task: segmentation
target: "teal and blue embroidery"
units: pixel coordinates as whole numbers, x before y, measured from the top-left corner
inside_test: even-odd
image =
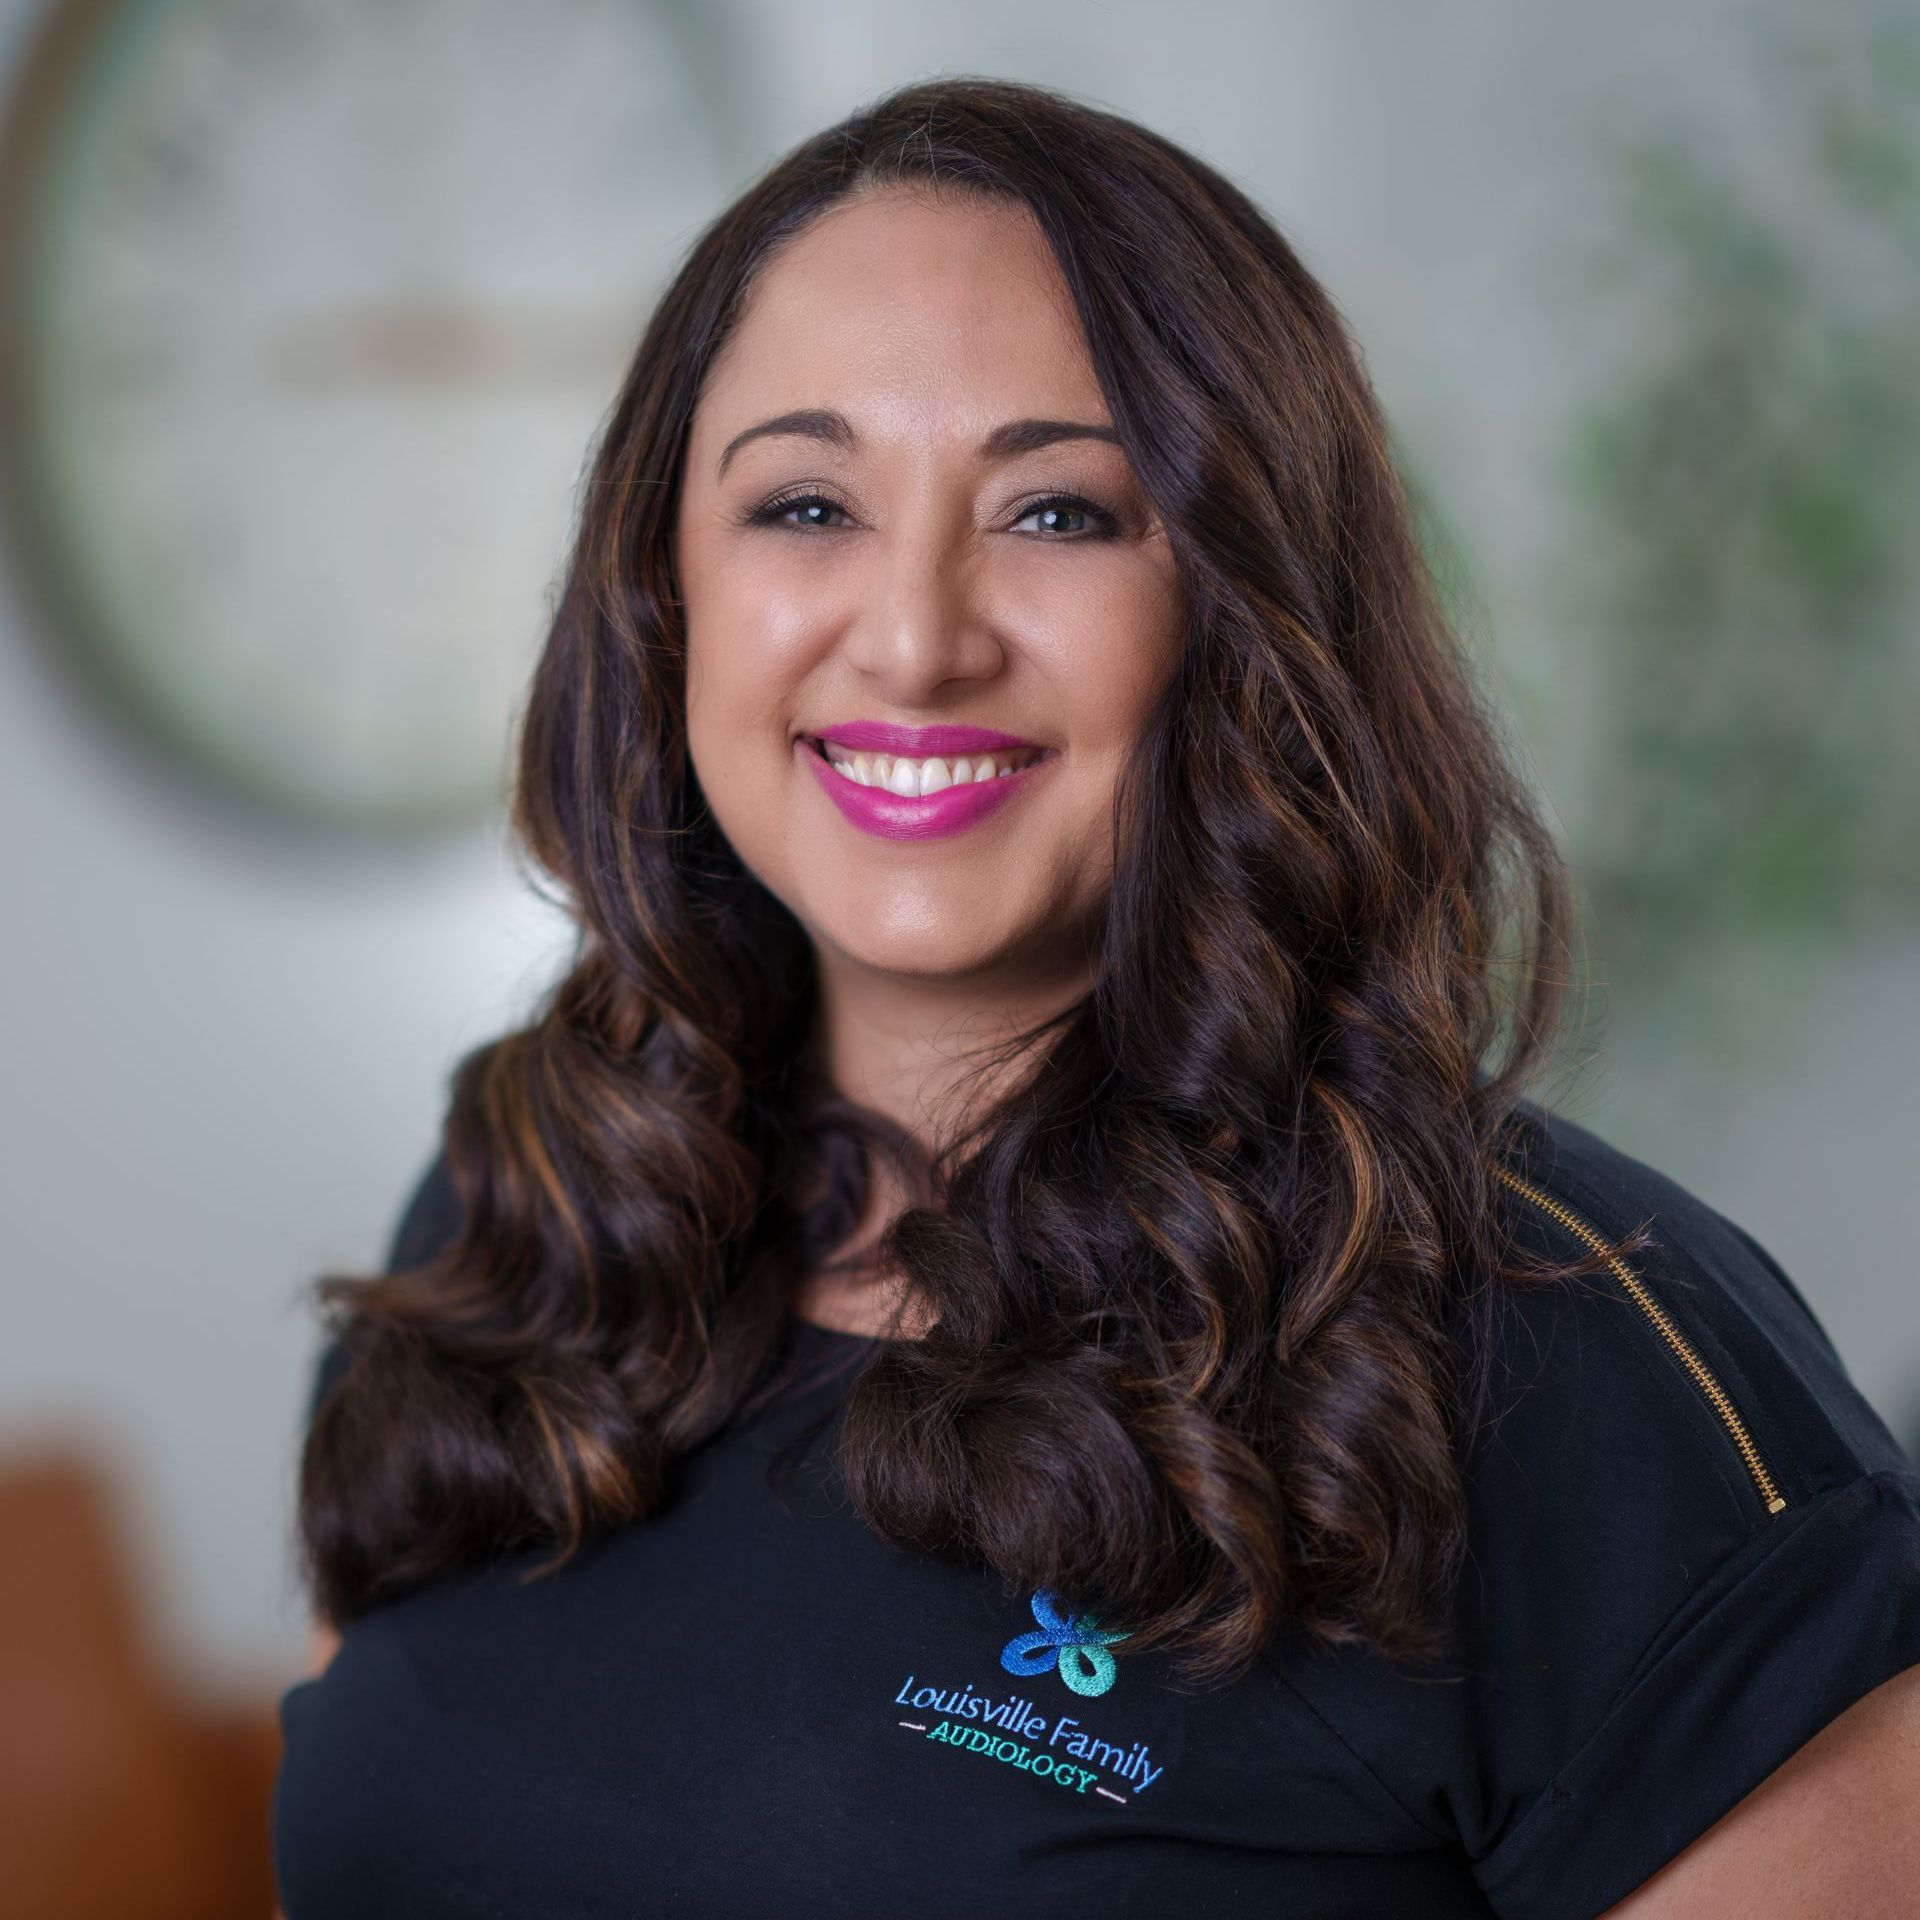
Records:
[[[1025,1678],[1035,1677],[1056,1666],[1063,1683],[1077,1694],[1092,1697],[1104,1694],[1115,1682],[1117,1667],[1106,1647],[1127,1637],[1126,1633],[1101,1630],[1091,1615],[1069,1616],[1052,1592],[1042,1589],[1031,1595],[1030,1606],[1040,1629],[1013,1637],[1002,1650],[999,1663],[1011,1674]]]

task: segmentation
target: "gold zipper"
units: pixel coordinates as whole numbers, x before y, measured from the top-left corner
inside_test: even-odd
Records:
[[[1589,1222],[1538,1187],[1498,1165],[1492,1170],[1502,1182],[1525,1197],[1595,1252],[1601,1254],[1626,1291],[1667,1342],[1717,1412],[1740,1453],[1770,1514],[1777,1514],[1788,1505],[1768,1471],[1746,1427],[1725,1389],[1683,1336],[1637,1274]]]

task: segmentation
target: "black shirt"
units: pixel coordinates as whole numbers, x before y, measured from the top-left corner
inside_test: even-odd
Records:
[[[1247,1679],[1221,1691],[1179,1686],[1157,1652],[1113,1660],[1093,1623],[1063,1620],[1045,1593],[1007,1601],[995,1576],[937,1564],[878,1539],[857,1519],[831,1470],[832,1410],[873,1343],[793,1321],[789,1359],[823,1376],[791,1402],[730,1429],[686,1459],[683,1491],[655,1520],[605,1536],[557,1574],[517,1584],[542,1549],[441,1580],[354,1623],[325,1674],[288,1690],[272,1838],[287,1920],[685,1916],[1184,1916],[1485,1916],[1586,1920],[1643,1883],[1849,1704],[1920,1659],[1920,1475],[1851,1383],[1807,1302],[1754,1239],[1668,1179],[1565,1120],[1537,1111],[1510,1189],[1527,1234],[1615,1239],[1651,1217],[1658,1245],[1608,1276],[1508,1297],[1498,1349],[1498,1420],[1469,1454],[1470,1554],[1457,1599],[1463,1657],[1415,1677],[1363,1652],[1327,1653],[1282,1633]],[[453,1229],[453,1192],[437,1160],[412,1197],[392,1257],[411,1262]],[[819,1413],[830,1417],[790,1478],[767,1477],[774,1448]]]

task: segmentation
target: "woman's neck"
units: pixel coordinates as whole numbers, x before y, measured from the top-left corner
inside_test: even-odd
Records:
[[[890,1119],[929,1155],[937,1142],[955,1137],[1025,1069],[1024,1053],[1013,1044],[1018,1035],[1084,997],[1090,981],[1082,974],[1014,987],[1005,979],[905,977],[852,966],[840,955],[818,955],[819,1009],[812,1043],[815,1065],[843,1096]],[[919,1338],[931,1323],[925,1310],[903,1302],[899,1277],[881,1271],[876,1248],[889,1223],[913,1199],[900,1169],[888,1155],[870,1162],[868,1190],[860,1219],[834,1254],[796,1289],[790,1305],[801,1318],[844,1332],[876,1337]]]
[[[1085,997],[1091,981],[1083,969],[1049,978],[909,977],[852,965],[841,955],[817,952],[818,1007],[813,1042],[814,1058],[827,1080],[846,1097],[887,1117],[921,1143],[958,1137],[970,1119],[1005,1091],[1026,1065],[1017,1037]]]
[[[803,1278],[791,1296],[790,1307],[800,1318],[839,1332],[879,1338],[917,1338],[926,1331],[925,1315],[899,1311],[901,1298],[897,1277],[882,1274],[875,1243],[909,1198],[891,1159],[872,1170],[867,1197],[859,1220],[845,1242],[818,1269]]]

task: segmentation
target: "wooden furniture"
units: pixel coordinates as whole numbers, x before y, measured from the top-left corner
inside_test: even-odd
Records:
[[[189,1697],[162,1672],[143,1625],[139,1594],[114,1519],[115,1504],[103,1471],[79,1448],[51,1446],[0,1460],[0,1848],[5,1867],[0,1909],[11,1920],[263,1920],[273,1906],[267,1818],[280,1741],[272,1702],[243,1710],[217,1709]]]

